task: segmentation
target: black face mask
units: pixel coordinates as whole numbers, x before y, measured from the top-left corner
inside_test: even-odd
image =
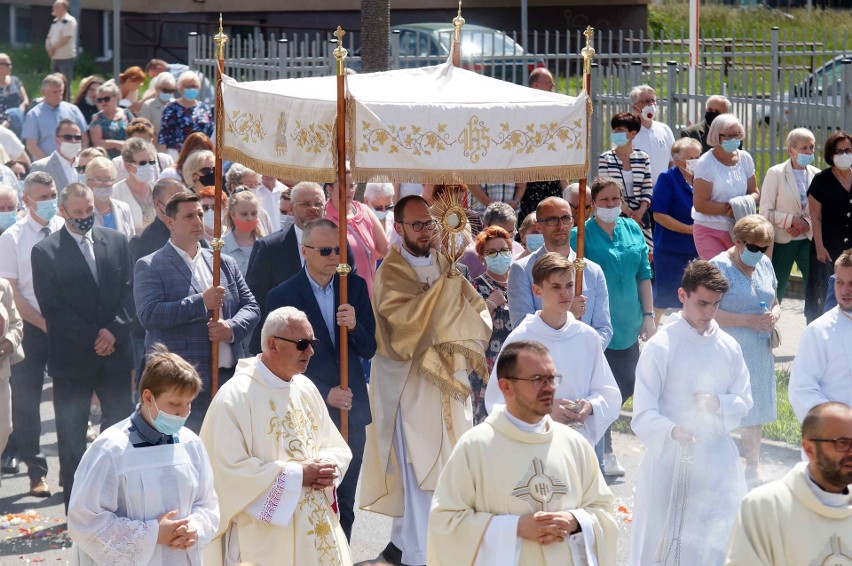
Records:
[[[705,121],[708,127],[712,124],[713,120],[721,114],[718,112],[707,111],[709,112],[705,112]]]
[[[215,173],[211,173],[203,175],[199,178],[199,182],[206,187],[211,186],[215,186]]]

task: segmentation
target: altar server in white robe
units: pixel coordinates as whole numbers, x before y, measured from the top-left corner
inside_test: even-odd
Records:
[[[68,512],[68,530],[74,545],[75,564],[85,565],[144,564],[201,565],[202,550],[213,539],[219,524],[219,516],[210,463],[203,445],[195,434],[183,425],[203,384],[194,367],[179,356],[158,345],[149,356],[139,384],[140,404],[131,416],[104,431],[86,451],[76,471]]]
[[[645,344],[637,366],[632,427],[646,447],[638,472],[629,561],[631,565],[699,565],[716,566],[723,563],[728,537],[740,502],[746,490],[744,474],[737,449],[729,434],[752,407],[749,376],[739,345],[712,320],[729,283],[717,268],[705,261],[696,260],[687,265],[678,293],[684,310],[671,316],[664,326]]]
[[[807,326],[801,335],[796,356],[792,366],[788,394],[791,405],[801,422],[812,407],[830,401],[838,401],[852,406],[852,248],[842,253],[835,262],[835,295],[838,305]]]
[[[504,341],[504,345],[521,340],[533,340],[541,343],[547,347],[563,380],[556,390],[551,416],[555,420],[576,429],[594,446],[612,422],[617,419],[622,401],[619,389],[601,349],[599,336],[593,328],[575,319],[570,311],[575,293],[575,269],[572,261],[560,254],[551,252],[541,256],[534,265],[532,271],[534,295],[540,298],[543,308],[534,314],[526,316]],[[486,390],[486,407],[490,413],[496,405],[506,403],[494,369]]]
[[[204,552],[205,564],[230,566],[244,561],[263,566],[282,565],[309,566],[321,565],[347,566],[352,564],[347,540],[339,523],[335,491],[352,457],[352,453],[331,420],[322,397],[314,384],[303,374],[313,353],[314,333],[306,314],[293,307],[282,307],[269,313],[261,332],[261,355],[238,361],[234,376],[217,392],[202,424],[201,437],[211,457],[216,490],[220,503],[221,521],[217,537]]]
[[[442,472],[433,498],[428,530],[427,561],[428,565],[531,566],[614,565],[616,560],[617,527],[612,513],[613,497],[600,471],[592,446],[579,433],[549,417],[555,392],[561,378],[548,351],[542,344],[532,341],[519,341],[505,346],[497,361],[497,378],[506,403],[495,408],[485,421],[462,436]]]
[[[802,446],[810,461],[798,463],[784,478],[754,489],[745,497],[733,529],[725,566],[757,566],[848,565],[852,560],[852,429],[852,408],[842,403],[828,401],[808,411],[802,426]]]

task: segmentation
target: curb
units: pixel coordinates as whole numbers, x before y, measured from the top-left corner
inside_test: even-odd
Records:
[[[761,454],[783,461],[791,460],[795,462],[801,461],[802,457],[801,448],[784,442],[767,439],[761,439]],[[626,433],[635,436],[635,434],[630,426],[633,415],[631,411],[621,410],[619,416],[618,421],[623,422],[626,426]],[[733,432],[731,435],[741,452],[740,437],[739,433]]]

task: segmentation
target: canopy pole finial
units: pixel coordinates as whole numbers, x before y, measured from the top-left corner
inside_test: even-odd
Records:
[[[462,6],[462,0],[459,0],[457,15],[452,21],[455,29],[453,39],[452,57],[453,65],[457,67],[460,66],[460,40],[461,30],[466,20],[461,16]]]
[[[217,59],[221,61],[224,60],[225,54],[225,46],[228,40],[228,36],[224,34],[223,27],[223,20],[221,12],[219,15],[219,28],[218,33],[214,36],[214,40],[216,47],[216,55]]]
[[[344,63],[345,58],[348,56],[348,50],[344,48],[342,39],[346,32],[339,25],[333,34],[337,39],[337,45],[333,52],[333,54],[336,60],[336,73],[339,77],[345,74]]]
[[[588,25],[586,29],[583,33],[586,39],[586,46],[581,51],[584,61],[584,73],[589,74],[591,73],[591,67],[592,59],[596,53],[596,52],[592,45],[592,40],[594,33],[594,28]]]

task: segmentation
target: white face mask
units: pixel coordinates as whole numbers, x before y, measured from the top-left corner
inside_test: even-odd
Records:
[[[691,160],[686,160],[685,165],[686,172],[693,176],[694,174],[697,163],[697,159],[689,159]]]
[[[146,164],[141,166],[137,165],[137,170],[134,176],[138,181],[146,183],[153,181],[156,173],[153,165]]]
[[[203,221],[205,226],[212,229],[214,226],[214,209],[209,209],[203,213]]]
[[[102,202],[108,201],[111,197],[113,190],[111,186],[106,188],[94,188],[92,189],[95,199]]]
[[[617,206],[612,208],[605,208],[597,207],[595,213],[596,217],[600,219],[603,223],[615,223],[619,217],[621,213],[621,206]]]
[[[642,110],[640,115],[644,119],[653,120],[655,116],[656,112],[656,105],[652,104],[650,105],[646,105]]]
[[[69,160],[74,160],[82,149],[82,143],[61,142],[59,148],[59,153],[64,157]]]
[[[373,211],[379,221],[383,221],[386,217],[388,212],[387,210],[383,211],[373,210],[375,211]]]
[[[848,170],[852,165],[852,154],[836,154],[833,159],[835,167],[842,170]]]

